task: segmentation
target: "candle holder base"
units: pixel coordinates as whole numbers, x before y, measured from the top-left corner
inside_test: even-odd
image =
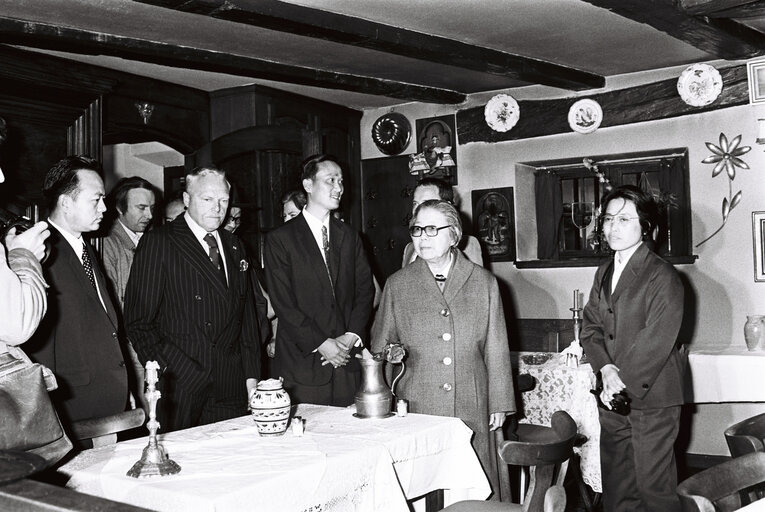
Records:
[[[158,445],[153,446],[149,445],[144,448],[141,459],[135,463],[127,473],[127,476],[138,478],[144,478],[176,474],[180,472],[181,468],[177,463],[168,457],[162,446]]]

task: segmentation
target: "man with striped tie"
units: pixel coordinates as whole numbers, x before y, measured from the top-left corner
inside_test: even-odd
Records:
[[[69,156],[57,163],[45,176],[43,191],[50,209],[49,217],[51,254],[44,264],[44,276],[50,287],[48,291],[48,311],[36,333],[24,348],[33,359],[51,369],[57,377],[58,389],[50,395],[65,426],[73,421],[106,416],[124,411],[128,402],[128,381],[124,353],[124,340],[119,333],[117,312],[109,296],[105,277],[100,267],[96,253],[82,234],[97,230],[106,210],[100,164],[91,158],[80,156]]]
[[[267,319],[258,316],[251,287],[250,269],[243,245],[236,236],[220,228],[225,218],[229,202],[230,186],[223,171],[213,167],[199,167],[186,175],[186,190],[183,195],[186,212],[163,226],[145,234],[138,245],[125,295],[125,319],[127,333],[141,361],[156,360],[162,371],[159,384],[162,397],[158,404],[158,418],[164,432],[220,421],[246,414],[248,394],[260,377],[260,348],[269,328]]]
[[[279,322],[274,375],[283,377],[285,389],[289,392],[294,402],[346,406],[352,403],[360,382],[360,366],[355,356],[361,350],[372,308],[374,290],[371,272],[359,235],[350,227],[329,214],[339,207],[344,190],[341,166],[329,155],[314,155],[302,163],[302,184],[307,194],[307,203],[301,213],[270,233],[266,241],[264,253],[266,277],[271,300]]]

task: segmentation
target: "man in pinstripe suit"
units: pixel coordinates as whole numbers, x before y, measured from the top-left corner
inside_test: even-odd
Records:
[[[246,414],[248,392],[260,377],[260,340],[268,328],[267,319],[258,317],[255,307],[246,255],[239,239],[220,228],[228,207],[230,186],[221,170],[211,167],[193,169],[186,177],[187,186],[182,198],[188,210],[173,221],[144,235],[137,249],[125,297],[125,318],[127,334],[142,362],[155,359],[163,370],[159,386],[163,396],[158,405],[158,417],[164,432],[206,424]]]

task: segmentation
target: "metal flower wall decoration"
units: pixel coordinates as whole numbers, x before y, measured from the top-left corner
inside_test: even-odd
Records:
[[[719,228],[706,238],[697,244],[696,247],[700,246],[710,239],[722,230],[731,212],[739,203],[742,197],[742,191],[740,190],[734,194],[732,184],[736,174],[736,168],[749,169],[748,164],[739,158],[751,150],[750,146],[739,146],[742,136],[738,135],[729,142],[725,135],[721,133],[719,139],[719,146],[709,142],[704,143],[713,154],[701,161],[707,164],[715,163],[712,173],[712,177],[719,175],[725,169],[728,179],[729,190],[728,197],[723,197],[722,206],[722,223]]]

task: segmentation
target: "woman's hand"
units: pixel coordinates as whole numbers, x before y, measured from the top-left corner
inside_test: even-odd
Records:
[[[494,413],[490,413],[489,421],[489,425],[490,431],[496,430],[502,426],[505,420],[507,414],[504,412],[496,412]]]
[[[601,395],[601,400],[610,410],[610,402],[615,394],[625,389],[625,385],[619,376],[619,370],[614,364],[607,364],[600,370],[603,384],[603,391]]]

